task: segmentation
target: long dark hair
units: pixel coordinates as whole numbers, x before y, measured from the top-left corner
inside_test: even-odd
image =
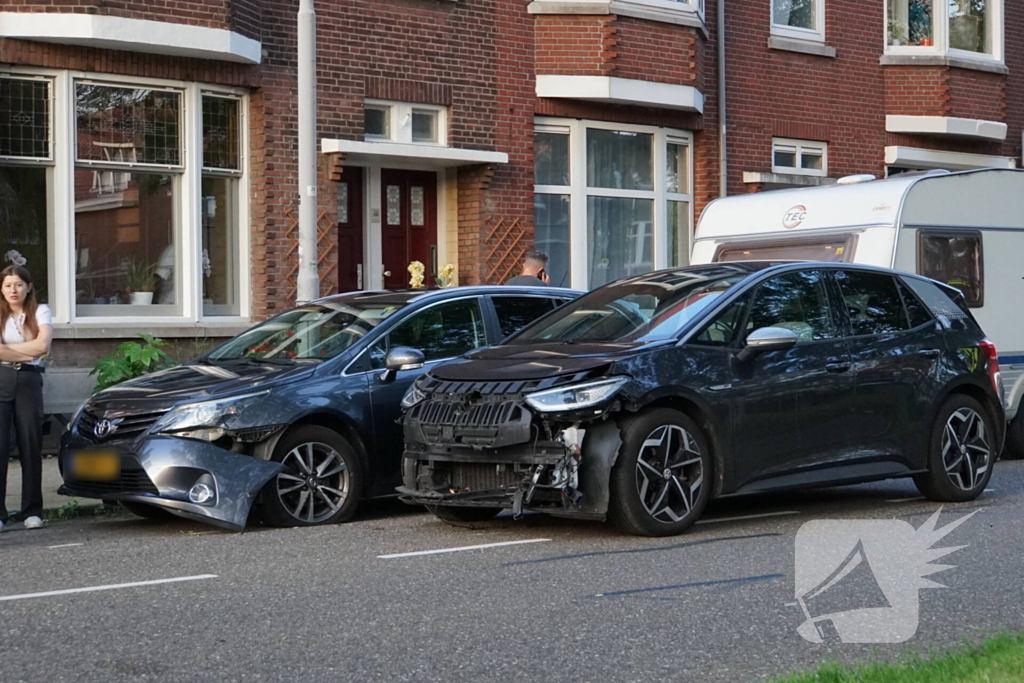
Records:
[[[31,333],[31,339],[38,337],[39,331],[36,315],[38,306],[32,279],[28,270],[20,266],[12,265],[0,271],[0,288],[7,277],[16,276],[28,285],[28,290],[25,296],[22,306],[25,317],[24,328]],[[3,334],[8,320],[12,314],[11,308],[6,298],[0,294],[0,342],[3,342]]]

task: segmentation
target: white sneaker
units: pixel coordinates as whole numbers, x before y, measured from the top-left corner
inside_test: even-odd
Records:
[[[44,527],[44,522],[40,517],[36,516],[32,516],[24,520],[24,525],[26,529],[38,529]]]

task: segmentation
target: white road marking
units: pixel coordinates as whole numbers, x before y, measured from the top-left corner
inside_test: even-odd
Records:
[[[70,543],[66,544],[56,545],[47,546],[48,549],[55,549],[72,547],[83,546],[83,543]]]
[[[217,578],[217,575],[198,575],[193,576],[119,584],[108,585],[26,594],[7,596],[0,596],[0,601],[7,601],[63,595],[137,587],[172,583]]]
[[[924,496],[916,496],[914,497],[886,500],[887,503],[902,503],[922,500],[926,500]]]
[[[508,546],[546,542],[550,541],[551,539],[544,538],[486,544],[442,549],[404,553],[384,555],[378,556],[378,559],[391,559],[407,557],[430,555],[449,553]]]
[[[983,490],[985,491],[983,492],[993,492],[996,490],[992,488],[987,488]]]
[[[781,511],[779,512],[764,513],[758,514],[722,518],[704,519],[700,519],[694,524],[707,524],[723,522],[736,521],[770,517],[800,514],[800,511]]]

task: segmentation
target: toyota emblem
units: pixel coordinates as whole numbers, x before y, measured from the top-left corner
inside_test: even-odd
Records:
[[[108,436],[116,430],[116,423],[106,419],[103,419],[96,424],[94,428],[94,435],[98,438],[103,438]]]

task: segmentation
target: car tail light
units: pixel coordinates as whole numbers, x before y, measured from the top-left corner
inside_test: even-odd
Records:
[[[982,340],[979,345],[981,350],[987,358],[987,368],[989,377],[995,392],[1002,398],[1002,388],[1000,370],[996,346],[990,340]]]

